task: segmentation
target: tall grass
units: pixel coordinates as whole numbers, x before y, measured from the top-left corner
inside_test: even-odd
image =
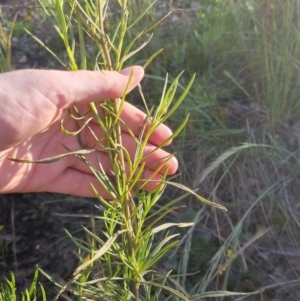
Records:
[[[298,1],[290,1],[286,2],[282,1],[248,1],[246,6],[239,8],[231,2],[231,8],[238,27],[241,44],[243,50],[249,76],[252,80],[249,85],[246,85],[253,99],[259,103],[265,111],[270,125],[275,126],[299,119],[299,71],[299,56],[300,40],[299,31],[300,27],[299,12],[300,7]]]
[[[297,206],[297,193],[295,189],[299,178],[299,138],[298,133],[299,105],[299,74],[298,70],[299,44],[299,1],[256,1],[243,2],[231,1],[207,1],[208,6],[198,9],[191,32],[196,33],[197,46],[191,42],[190,55],[184,59],[192,58],[189,63],[197,65],[195,57],[202,57],[202,66],[198,68],[204,73],[193,88],[187,102],[192,109],[191,124],[181,141],[182,161],[187,167],[182,169],[184,174],[183,179],[194,184],[205,195],[230,208],[226,218],[213,211],[200,209],[191,201],[191,210],[196,226],[191,228],[185,238],[184,242],[174,255],[178,269],[184,274],[195,272],[193,262],[198,262],[198,276],[178,278],[181,287],[189,288],[193,295],[204,291],[208,288],[250,291],[265,287],[269,288],[256,297],[242,297],[248,300],[259,300],[272,296],[281,299],[293,296],[295,286],[287,287],[299,282],[298,272],[290,265],[292,253],[299,250],[299,226],[294,211]],[[270,262],[269,256],[285,262],[277,269],[287,269],[281,275],[282,282],[274,280],[277,267]],[[264,265],[271,265],[267,274],[264,269]],[[260,264],[261,256],[265,256],[265,262]],[[241,299],[234,296],[232,300]],[[222,296],[215,300],[223,300]],[[213,5],[208,11],[209,4]]]
[[[11,40],[16,21],[16,15],[15,17],[13,21],[13,23],[12,21],[9,28],[8,25],[8,20],[6,20],[5,16],[3,16],[1,10],[0,13],[0,73],[8,71],[12,70],[11,69]]]
[[[199,274],[177,278],[177,286],[195,295],[202,293],[207,289],[256,290],[263,287],[269,288],[258,296],[242,297],[248,300],[258,300],[274,295],[280,299],[293,296],[295,286],[287,287],[290,283],[296,285],[299,273],[290,265],[291,257],[299,251],[299,228],[297,214],[297,185],[299,177],[299,90],[299,2],[274,0],[217,1],[202,1],[198,10],[175,12],[180,17],[157,29],[156,36],[161,37],[149,46],[158,49],[160,40],[171,40],[176,47],[168,43],[163,60],[153,62],[148,73],[160,70],[171,70],[188,65],[187,72],[197,72],[197,80],[184,104],[170,122],[174,125],[187,110],[191,111],[191,120],[176,142],[177,157],[181,160],[181,180],[200,189],[204,195],[228,207],[230,213],[225,217],[213,211],[200,208],[192,201],[188,201],[188,207],[178,218],[195,222],[196,226],[192,227],[184,237],[180,245],[169,259],[169,264],[184,275],[197,271]],[[272,279],[277,267],[270,264],[269,275],[263,269],[270,262],[260,263],[260,254],[267,259],[272,254],[272,258],[286,262],[279,268],[286,269],[280,284]],[[156,87],[152,85],[149,94],[154,104],[156,100]],[[161,84],[161,77],[156,74],[155,78],[158,88]]]

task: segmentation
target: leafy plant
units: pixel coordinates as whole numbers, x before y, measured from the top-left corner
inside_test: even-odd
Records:
[[[126,97],[126,91],[121,99],[108,100],[101,104],[90,102],[90,113],[93,117],[87,118],[87,112],[81,112],[75,107],[68,115],[78,124],[78,131],[71,132],[64,128],[64,121],[61,122],[61,128],[64,134],[77,137],[82,149],[74,152],[69,149],[69,155],[74,155],[86,165],[113,201],[106,201],[98,192],[95,187],[91,187],[96,197],[105,209],[102,216],[104,227],[98,236],[87,228],[83,229],[89,237],[90,244],[78,239],[67,233],[78,247],[82,264],[75,270],[73,279],[63,286],[56,284],[61,287],[58,296],[67,290],[78,296],[80,300],[99,298],[106,300],[159,300],[163,290],[187,301],[189,297],[165,284],[170,272],[163,276],[152,268],[178,243],[177,234],[172,234],[170,227],[188,227],[194,223],[160,223],[166,215],[177,208],[173,206],[182,199],[186,194],[166,204],[160,210],[152,211],[167,185],[175,186],[193,195],[200,201],[224,210],[223,206],[210,202],[183,185],[167,180],[168,170],[162,172],[163,165],[172,159],[172,154],[151,168],[155,171],[149,179],[141,182],[140,177],[146,172],[144,151],[151,134],[174,113],[181,104],[191,88],[195,75],[189,81],[181,94],[176,93],[182,72],[170,83],[167,74],[159,104],[155,107],[149,108],[140,86],[139,91],[147,114],[138,137],[129,131],[137,146],[134,158],[130,158],[129,154],[123,146],[121,136],[121,126],[127,127],[120,116]],[[151,31],[170,14],[154,21],[145,28],[137,32],[135,30],[136,26],[150,10],[155,1],[149,4],[145,11],[133,19],[130,14],[132,6],[129,1],[83,0],[39,0],[40,8],[53,24],[65,47],[69,62],[65,63],[55,53],[48,49],[57,59],[69,69],[75,71],[81,69],[120,71],[129,59],[148,44],[152,37]],[[96,167],[84,154],[97,151],[107,152],[112,168],[113,180],[106,175],[101,162]],[[90,131],[95,140],[94,149],[89,149],[82,143],[81,136],[85,130]],[[176,131],[154,150],[162,148],[178,135],[186,125],[189,115],[188,113]],[[100,129],[104,132],[107,145],[102,145],[101,139],[94,134],[89,125],[92,120],[96,121]],[[155,180],[159,182],[158,187],[150,192],[143,191],[144,186]],[[157,50],[144,64],[145,69],[161,50]],[[35,163],[54,161],[60,158],[48,158]],[[131,40],[126,39],[130,31],[135,37]],[[118,20],[115,26],[108,26],[113,21]],[[19,162],[30,162],[22,160],[14,159]],[[104,119],[100,113],[101,109],[104,113]],[[124,168],[128,164],[128,173]],[[157,176],[162,173],[161,179]],[[159,234],[160,240],[156,238]]]

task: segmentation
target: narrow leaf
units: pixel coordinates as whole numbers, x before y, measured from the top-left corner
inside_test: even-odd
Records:
[[[175,9],[169,12],[160,19],[154,22],[149,26],[145,29],[143,30],[143,34],[144,34],[150,31],[155,28],[155,27],[166,19],[173,13],[179,10],[177,9]]]
[[[163,285],[159,283],[157,283],[150,281],[140,281],[139,283],[158,287],[170,292],[174,295],[182,299],[179,299],[185,301],[189,301],[191,300],[184,295],[178,291],[170,287]]]
[[[204,180],[211,172],[217,168],[225,161],[230,157],[238,153],[243,150],[254,147],[269,147],[271,146],[261,144],[245,143],[240,146],[234,147],[233,147],[229,149],[224,152],[211,163],[203,172],[200,178],[197,182],[197,185],[201,184]]]
[[[181,196],[176,198],[160,208],[161,209],[156,210],[153,214],[147,217],[147,219],[151,219],[150,220],[156,215],[165,210],[173,205],[177,203],[183,199],[190,195],[190,193],[186,192],[188,193],[186,193]]]
[[[161,241],[151,254],[150,259],[156,255],[162,247],[172,239],[180,235],[178,234],[174,234],[169,236],[168,236]]]
[[[263,292],[263,290],[258,290],[253,292],[247,293],[239,292],[221,291],[213,291],[202,293],[194,296],[189,300],[199,300],[199,298],[215,298],[220,297],[239,296],[248,296],[256,294],[259,294]]]
[[[166,114],[163,118],[162,121],[163,123],[166,120],[173,114],[183,101],[187,95],[195,79],[196,75],[197,74],[194,74],[187,86],[182,94],[176,102],[172,107]]]
[[[194,223],[192,222],[188,223],[166,223],[157,227],[153,229],[152,228],[152,233],[154,234],[166,229],[167,229],[174,226],[181,227],[189,227],[194,225]]]
[[[24,27],[25,32],[45,49],[59,62],[62,66],[66,68],[67,67],[65,63],[45,44],[38,38],[31,33],[30,31],[25,28]]]
[[[132,24],[127,27],[127,31],[128,30],[140,21],[147,13],[150,9],[158,0],[154,0],[151,4],[150,2],[150,5],[138,16]]]
[[[174,186],[180,189],[188,192],[193,195],[200,201],[203,203],[211,206],[222,210],[227,211],[226,207],[225,207],[221,205],[210,201],[202,197],[194,192],[194,191],[187,187],[181,184],[167,181],[164,181],[164,183],[169,185]]]
[[[76,131],[72,132],[68,131],[64,128],[63,123],[64,120],[62,119],[60,124],[60,128],[63,133],[64,134],[68,136],[75,136],[79,134],[89,123],[93,118],[92,116],[91,118],[89,118],[86,122],[85,120],[82,127],[81,127]]]
[[[144,71],[145,70],[157,55],[161,53],[164,49],[162,48],[160,49],[151,56],[146,62],[143,66]]]
[[[106,253],[117,238],[119,235],[127,231],[126,228],[125,230],[121,230],[119,231],[107,240],[107,241],[102,247],[102,248],[97,251],[92,259],[89,260],[84,263],[76,269],[73,275],[75,276],[81,271],[100,258]]]
[[[96,151],[96,149],[81,149],[83,150],[72,151],[59,155],[43,159],[37,160],[20,159],[16,158],[7,157],[7,159],[14,162],[23,163],[43,163],[45,164],[55,162],[64,159],[69,156],[74,155],[83,155],[91,153]]]
[[[136,49],[127,54],[126,56],[122,58],[121,63],[122,64],[131,57],[142,49],[149,43],[153,36],[153,34],[151,34],[149,38],[147,39],[149,40],[147,40]]]
[[[36,287],[38,276],[38,270],[36,270],[34,276],[32,283],[29,289],[29,295],[32,296],[34,295],[32,294],[36,291]]]

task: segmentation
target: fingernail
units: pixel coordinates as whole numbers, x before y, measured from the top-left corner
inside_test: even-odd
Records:
[[[120,71],[119,73],[125,76],[130,77],[132,73],[133,75],[134,76],[139,75],[144,73],[144,71],[142,67],[140,66],[131,66],[133,67],[128,67]]]
[[[158,181],[162,180],[162,175],[160,174],[156,174],[153,179],[154,181]]]
[[[164,127],[164,130],[167,136],[171,136],[173,133],[171,129],[167,126],[164,124],[161,125]]]

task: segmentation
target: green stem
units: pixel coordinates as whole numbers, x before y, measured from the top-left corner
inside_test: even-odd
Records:
[[[76,6],[76,15],[78,32],[80,49],[81,63],[80,69],[86,70],[87,68],[86,51],[84,36],[81,19],[80,16],[80,12],[78,6]]]
[[[115,132],[114,139],[117,145],[117,149],[115,153],[115,156],[112,162],[112,166],[114,171],[118,182],[122,177],[122,185],[121,185],[123,192],[126,187],[127,178],[126,177],[124,156],[122,148],[121,149],[122,143],[121,128],[119,120],[115,120],[113,128]],[[126,234],[127,236],[129,256],[130,256],[133,262],[136,262],[134,248],[135,250],[134,234],[134,230],[132,218],[132,214],[134,209],[130,193],[128,193],[123,201],[124,208],[125,222],[127,230]],[[105,34],[102,5],[103,0],[99,0],[99,25],[101,33],[100,40],[100,44],[101,44],[106,63],[106,67],[108,71],[113,71],[113,69]],[[135,272],[133,272],[133,279],[131,280],[130,289],[133,294],[136,298],[136,300],[139,300],[139,294],[138,287],[137,276]],[[113,105],[114,115],[117,116],[120,109],[122,99],[118,98],[113,101]],[[123,34],[121,36],[122,39],[125,35],[126,29],[126,22],[127,18],[124,12],[124,4],[123,9],[121,24],[122,23]],[[119,167],[115,162],[121,163],[121,176],[119,172]],[[118,57],[120,54],[122,49],[118,49]],[[126,0],[125,2],[125,9],[126,7]]]

